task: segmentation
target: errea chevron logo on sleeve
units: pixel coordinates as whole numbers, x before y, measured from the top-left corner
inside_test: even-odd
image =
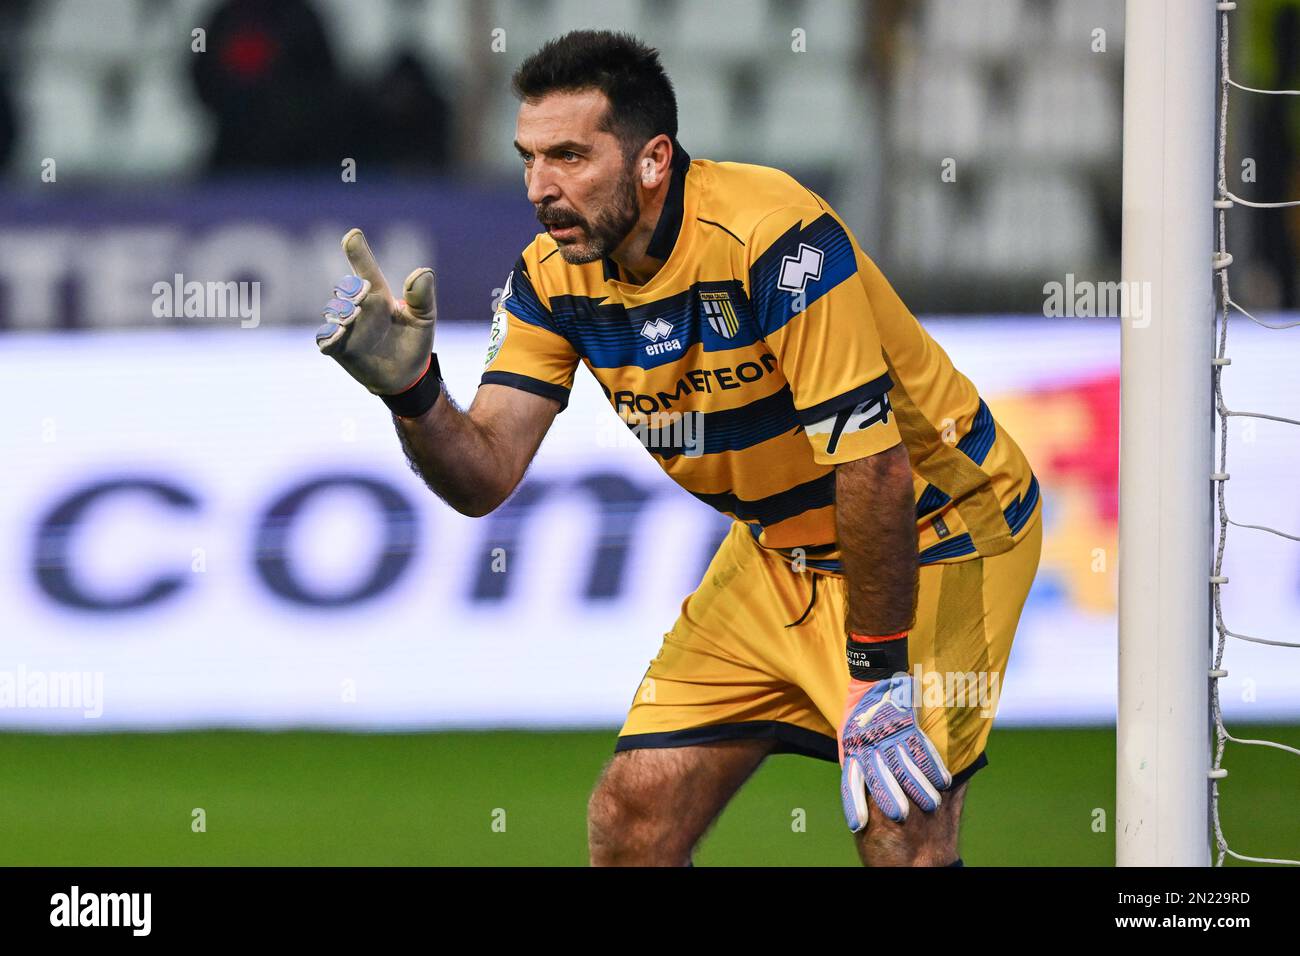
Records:
[[[824,256],[822,250],[801,242],[797,256],[783,256],[779,277],[778,288],[793,293],[803,292],[809,279],[817,280],[821,277]]]

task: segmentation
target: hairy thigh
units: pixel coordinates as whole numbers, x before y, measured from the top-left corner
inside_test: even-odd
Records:
[[[681,747],[636,749],[617,753],[604,770],[588,805],[588,826],[592,864],[686,865],[693,847],[735,793],[772,750],[772,740],[737,740]]]

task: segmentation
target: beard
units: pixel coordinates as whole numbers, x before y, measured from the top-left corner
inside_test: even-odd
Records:
[[[616,184],[611,200],[598,208],[591,222],[571,210],[543,206],[537,213],[537,218],[544,226],[559,228],[578,227],[586,239],[556,240],[562,257],[568,264],[578,265],[593,262],[606,257],[621,244],[639,220],[641,211],[635,178],[629,173]]]

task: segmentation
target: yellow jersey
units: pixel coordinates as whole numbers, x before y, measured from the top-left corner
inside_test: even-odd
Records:
[[[647,252],[664,265],[642,286],[626,281],[612,259],[570,266],[548,234],[541,233],[522,253],[506,283],[495,314],[482,384],[507,385],[552,398],[565,408],[579,362],[591,370],[611,404],[671,478],[701,501],[747,525],[759,544],[818,571],[842,574],[835,541],[835,465],[871,456],[903,442],[912,463],[921,564],[952,562],[1007,552],[1026,529],[1039,501],[1038,482],[1019,447],[993,417],[977,390],[913,316],[828,203],[781,170],[754,165],[692,159],[677,146],[665,204]]]

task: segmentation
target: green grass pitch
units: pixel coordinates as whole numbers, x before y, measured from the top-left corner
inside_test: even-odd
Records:
[[[210,732],[58,735],[0,734],[0,764],[7,770],[0,798],[0,865],[586,865],[585,807],[592,785],[613,748],[612,732],[476,732],[397,734]],[[966,805],[961,852],[968,865],[1111,866],[1114,858],[1114,730],[1100,729],[995,729],[988,751],[991,764],[973,778]],[[783,754],[769,759],[735,799],[696,852],[697,865],[855,865],[857,860],[839,808],[837,767],[821,761]],[[1299,758],[1278,750],[1228,745],[1222,803],[1228,840],[1237,851],[1258,856],[1300,857]],[[1297,727],[1255,726],[1234,733],[1296,744]],[[206,832],[192,832],[194,809],[206,815]]]

